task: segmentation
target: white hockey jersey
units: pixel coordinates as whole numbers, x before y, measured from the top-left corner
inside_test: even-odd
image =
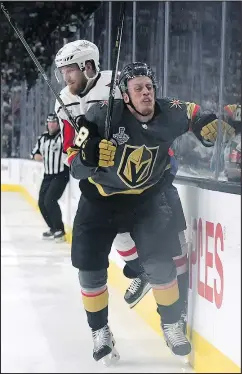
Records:
[[[109,96],[112,71],[101,71],[95,81],[95,82],[91,89],[82,97],[73,94],[69,91],[69,87],[67,86],[60,91],[60,97],[64,103],[74,120],[78,115],[84,115],[93,104],[102,101],[107,101]],[[55,107],[55,111],[59,119],[64,147],[63,148],[65,154],[69,145],[70,148],[71,144],[66,144],[65,133],[65,126],[70,125],[68,118],[56,99]],[[115,98],[121,98],[120,88],[116,87]],[[75,139],[72,139],[73,144]],[[73,128],[75,136],[75,130]]]
[[[77,116],[84,115],[93,104],[102,101],[107,101],[109,96],[112,71],[101,71],[95,81],[95,82],[91,88],[83,97],[77,95],[73,95],[70,91],[68,86],[63,88],[60,93],[60,97],[64,103],[74,120]],[[70,123],[64,111],[56,99],[55,107],[55,111],[59,119],[61,131],[63,146],[63,151],[66,155],[68,148],[73,147],[75,141],[76,133],[74,129]],[[115,98],[121,98],[121,94],[117,85],[116,87]],[[66,165],[70,163],[66,161],[67,156],[64,157]]]
[[[73,115],[74,119],[76,116],[85,114],[91,106],[93,104],[100,101],[108,100],[110,88],[111,79],[112,71],[102,71],[96,81],[92,87],[85,96],[81,97],[77,95],[73,95],[69,90],[69,87],[67,86],[62,89],[60,93],[60,96],[62,100],[67,107],[69,111]],[[55,111],[60,118],[67,119],[67,116],[56,99],[55,107]],[[115,98],[121,98],[120,90],[116,86]]]

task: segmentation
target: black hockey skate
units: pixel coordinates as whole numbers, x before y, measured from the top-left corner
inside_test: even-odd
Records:
[[[101,361],[105,366],[109,366],[119,360],[120,356],[115,347],[115,341],[112,333],[108,325],[105,325],[104,327],[98,330],[92,332],[93,342],[94,342],[93,357],[96,361]]]
[[[182,330],[185,335],[187,334],[187,306],[182,310],[181,315],[179,321],[180,322],[178,322]],[[156,311],[160,316],[159,310],[158,306]],[[162,325],[161,323],[161,327],[163,328]]]
[[[149,283],[147,275],[145,273],[141,273],[138,278],[134,278],[129,287],[126,291],[124,297],[125,300],[128,304],[130,308],[133,308],[145,295],[151,288],[150,284]]]
[[[43,233],[42,235],[42,239],[46,240],[50,240],[54,239],[54,232],[51,230],[48,231]]]
[[[165,340],[167,345],[172,351],[175,355],[182,356],[187,356],[191,351],[191,345],[190,343],[183,332],[179,321],[178,323],[168,324],[162,324],[162,327],[164,335]]]

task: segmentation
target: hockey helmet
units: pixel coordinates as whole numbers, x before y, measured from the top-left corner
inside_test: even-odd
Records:
[[[49,122],[55,122],[59,123],[59,121],[57,115],[55,113],[52,113],[48,114],[46,122],[48,123]]]
[[[49,113],[46,120],[46,129],[51,135],[55,134],[60,130],[59,121],[59,120],[56,114],[54,113]],[[51,121],[51,125],[47,125],[50,123]],[[52,124],[55,123],[57,124]]]
[[[97,74],[100,70],[99,65],[99,51],[97,46],[93,43],[89,41],[85,40],[78,40],[66,44],[60,49],[56,55],[55,59],[56,71],[56,77],[59,83],[61,80],[58,74],[58,69],[64,66],[70,65],[76,63],[82,72],[85,70],[85,65],[86,61],[93,60]]]
[[[154,72],[148,64],[140,62],[134,62],[125,66],[122,70],[119,76],[119,83],[118,83],[121,93],[124,93],[128,91],[128,85],[127,87],[128,80],[132,79],[139,76],[146,76],[150,78],[153,84],[155,91],[156,89],[156,80]]]

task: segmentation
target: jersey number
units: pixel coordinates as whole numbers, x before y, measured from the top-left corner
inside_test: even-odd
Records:
[[[75,146],[76,144],[79,148],[82,144],[87,138],[89,134],[89,130],[85,127],[83,125],[80,129],[80,130],[75,140]]]

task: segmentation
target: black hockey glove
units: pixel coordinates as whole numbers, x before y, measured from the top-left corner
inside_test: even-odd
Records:
[[[217,136],[217,116],[212,113],[208,113],[210,114],[206,114],[198,115],[192,122],[192,129],[194,134],[201,142],[204,146],[209,147],[213,146]]]
[[[80,147],[80,157],[82,162],[85,166],[94,167],[109,167],[114,165],[114,159],[116,151],[116,148],[112,142],[105,139],[102,139],[98,132],[98,128],[96,124],[88,121],[82,115],[75,120],[80,129],[83,127],[88,130],[88,135],[86,139],[82,143]]]
[[[209,147],[213,146],[215,142],[217,137],[218,127],[218,120],[216,115],[211,113],[209,114],[203,114],[195,119],[192,124],[192,129],[197,138],[201,141],[204,146]],[[234,130],[227,122],[221,121],[223,134],[226,132],[229,136],[233,136],[235,131]]]
[[[82,163],[87,166],[104,167],[109,167],[114,165],[114,159],[116,151],[116,147],[114,146],[112,142],[105,139],[102,139],[99,137],[89,139],[85,140],[82,145],[80,151],[80,155]]]

